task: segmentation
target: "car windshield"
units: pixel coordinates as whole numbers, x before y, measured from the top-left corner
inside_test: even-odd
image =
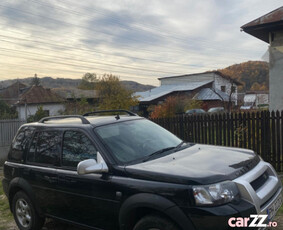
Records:
[[[165,129],[154,123],[145,119],[139,120],[134,120],[112,124],[107,125],[96,128],[95,131],[120,163],[125,164],[145,159],[151,155],[157,153],[170,152],[169,150],[174,148],[182,143],[180,139]]]

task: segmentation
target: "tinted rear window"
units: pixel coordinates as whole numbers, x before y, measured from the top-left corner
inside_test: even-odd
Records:
[[[27,156],[27,161],[30,162],[42,164],[54,165],[58,164],[60,160],[61,144],[62,136],[62,132],[58,131],[45,131],[41,132],[37,132],[34,137],[31,144],[28,155]]]
[[[8,157],[9,160],[19,162],[21,161],[23,157],[23,153],[27,150],[31,141],[35,128],[33,127],[22,127],[17,134],[12,143]]]

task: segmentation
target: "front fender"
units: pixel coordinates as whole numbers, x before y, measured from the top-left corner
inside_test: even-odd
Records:
[[[182,230],[195,229],[191,221],[190,220],[175,203],[159,195],[146,193],[137,194],[132,196],[125,200],[120,209],[119,218],[120,230],[128,230],[130,227],[130,217],[132,213],[134,213],[136,209],[141,208],[148,208],[156,211],[171,218]]]

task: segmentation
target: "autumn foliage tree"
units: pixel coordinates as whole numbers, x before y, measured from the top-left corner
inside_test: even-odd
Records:
[[[156,106],[154,108],[150,115],[151,118],[155,119],[156,118],[174,117],[176,114],[183,113],[188,109],[201,108],[202,103],[199,101],[194,100],[185,98],[186,97],[175,96],[171,96],[166,99],[164,103]]]
[[[99,97],[99,106],[98,106],[100,110],[117,109],[130,109],[131,106],[134,106],[138,104],[138,102],[137,97],[133,97],[133,92],[125,88],[121,83],[118,77],[110,74],[110,75],[105,74],[101,77],[98,80],[95,86],[95,91],[96,89]]]
[[[93,90],[95,87],[96,82],[98,81],[97,78],[96,74],[94,73],[85,73],[83,77],[82,78],[81,82],[78,87],[79,89],[88,90]]]
[[[220,69],[219,71],[224,74],[232,77],[232,78],[237,80],[243,84],[243,85],[238,87],[238,91],[242,91],[257,90],[264,91],[269,89],[269,67],[267,62],[259,61],[249,61],[242,63],[233,65],[228,67],[224,69]]]

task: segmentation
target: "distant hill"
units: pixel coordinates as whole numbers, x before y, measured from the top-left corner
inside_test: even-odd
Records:
[[[75,79],[59,78],[55,79],[51,77],[42,77],[44,78],[40,78],[41,85],[44,87],[53,89],[56,88],[77,88],[81,81],[81,79]],[[155,87],[154,86],[141,84],[134,81],[121,81],[124,86],[128,89],[134,91],[132,92],[137,92],[146,91],[151,89]],[[16,82],[17,80],[18,79],[14,79],[12,80],[8,80],[0,81],[0,88],[3,88],[8,86]],[[30,85],[32,78],[25,78],[24,79],[20,79],[18,80],[24,84],[29,85]]]
[[[248,90],[257,91],[268,91],[269,89],[269,67],[267,62],[261,61],[247,61],[249,62],[245,62],[238,64],[237,64],[218,70],[225,74],[229,75],[234,79],[235,79],[239,81],[244,84],[243,85],[240,89],[242,91],[250,91]]]
[[[240,82],[244,85],[238,89],[241,91],[267,91],[269,88],[269,67],[267,62],[259,61],[249,61],[238,64],[232,65],[223,69],[218,70],[223,73],[229,75],[233,78],[238,80]],[[81,79],[73,79],[59,78],[55,79],[51,77],[44,77],[40,79],[41,85],[47,88],[77,88],[81,81]],[[140,92],[149,90],[155,87],[151,85],[145,85],[138,83],[134,81],[121,81],[124,86],[134,92]],[[17,79],[12,80],[0,81],[0,88],[8,86],[17,81]],[[21,80],[19,81],[29,86],[32,78],[26,78]]]

